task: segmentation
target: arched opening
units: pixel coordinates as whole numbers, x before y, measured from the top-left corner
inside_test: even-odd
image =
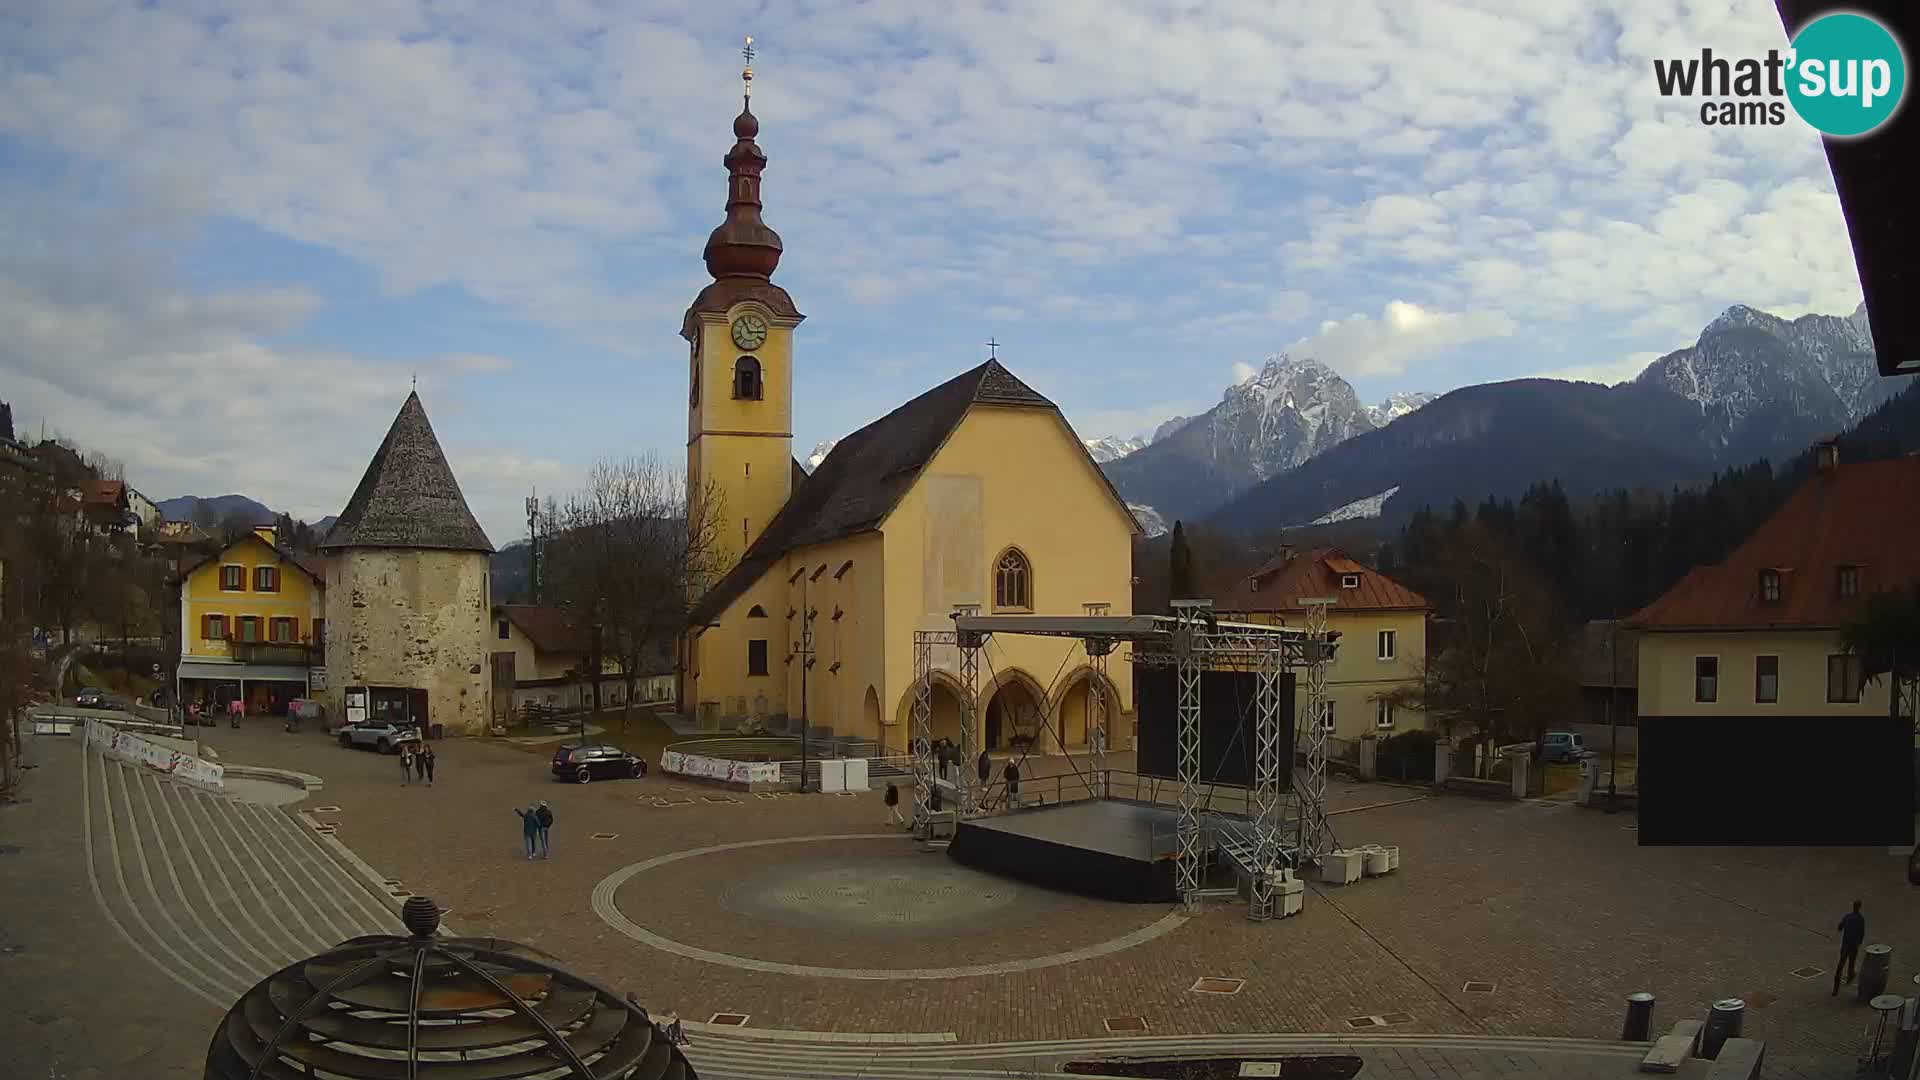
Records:
[[[876,688],[870,684],[865,691],[862,713],[862,726],[858,737],[878,742],[881,738],[881,715],[879,699]]]
[[[1052,714],[1068,746],[1074,748],[1088,747],[1093,722],[1093,696],[1091,692],[1094,675],[1092,668],[1082,665],[1061,682],[1052,699]],[[1103,680],[1103,710],[1106,717],[1108,737],[1107,746],[1110,751],[1119,743],[1116,736],[1123,705],[1117,688],[1109,677]]]
[[[994,572],[994,606],[996,610],[1026,611],[1032,609],[1032,568],[1029,560],[1019,549],[1010,547],[1004,551],[996,561]]]
[[[734,395],[735,399],[761,400],[763,396],[761,366],[758,360],[751,356],[742,356],[736,362],[734,370]]]
[[[747,614],[747,618],[767,618],[767,614],[762,606],[756,604],[751,607]]]
[[[936,670],[932,672],[930,728],[933,741],[945,738],[957,744],[961,741],[963,703],[964,699],[959,683],[947,672]],[[896,708],[896,722],[883,740],[887,753],[905,753],[910,751],[910,741],[914,736],[914,710],[917,685],[910,681]],[[878,709],[877,695],[873,705]]]
[[[988,699],[983,718],[983,745],[989,749],[1015,751],[1031,746],[1034,751],[1042,753],[1057,749],[1054,736],[1047,733],[1043,725],[1044,698],[1029,678],[1014,671],[1000,675],[999,684]]]

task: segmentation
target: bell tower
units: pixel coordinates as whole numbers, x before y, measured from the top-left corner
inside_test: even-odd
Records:
[[[723,160],[729,176],[725,220],[711,233],[704,250],[705,265],[713,279],[687,309],[681,333],[690,346],[689,375],[688,481],[693,498],[717,498],[720,540],[736,562],[788,500],[792,490],[792,332],[804,318],[784,289],[770,281],[782,253],[781,239],[762,219],[761,182],[767,159],[755,141],[760,125],[751,111],[753,38],[747,37],[743,51],[743,109],[733,122],[734,144]]]

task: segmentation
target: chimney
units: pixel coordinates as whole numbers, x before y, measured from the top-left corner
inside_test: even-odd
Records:
[[[1815,450],[1815,458],[1816,470],[1820,475],[1832,475],[1837,469],[1839,462],[1839,445],[1837,439],[1828,439],[1817,444]]]

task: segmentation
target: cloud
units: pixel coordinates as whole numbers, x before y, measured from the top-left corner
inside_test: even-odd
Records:
[[[1296,342],[1286,350],[1292,354],[1313,357],[1352,378],[1400,374],[1414,358],[1486,338],[1511,335],[1517,327],[1513,320],[1497,312],[1450,313],[1434,311],[1397,299],[1387,304],[1378,318],[1356,314],[1344,320],[1324,322],[1317,333]]]
[[[1535,377],[1572,381],[1591,382],[1609,386],[1634,379],[1651,363],[1664,354],[1657,352],[1637,352],[1616,360],[1568,367],[1541,372]]]
[[[1257,376],[1259,369],[1247,362],[1241,361],[1232,365],[1233,384],[1238,385],[1246,383]]]

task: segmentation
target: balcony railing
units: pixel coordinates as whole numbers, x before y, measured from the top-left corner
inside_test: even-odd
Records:
[[[245,663],[315,666],[322,662],[322,651],[317,647],[302,643],[281,643],[261,641],[251,642],[232,640],[230,644],[232,657],[236,660]]]

